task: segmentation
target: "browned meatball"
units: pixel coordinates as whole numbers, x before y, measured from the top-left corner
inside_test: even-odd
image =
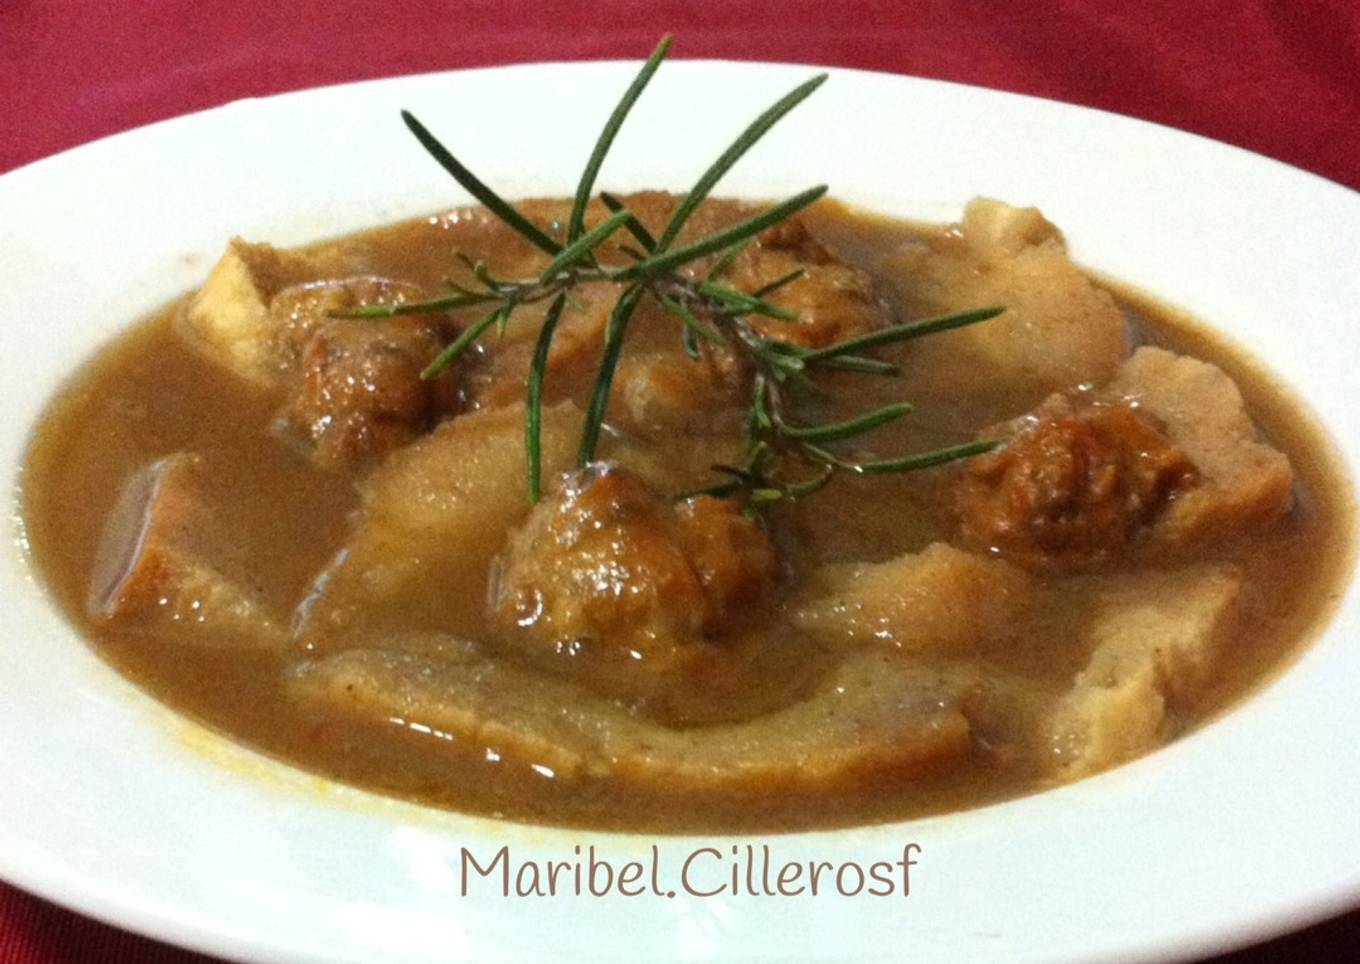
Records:
[[[434,359],[447,341],[443,326],[418,316],[386,319],[327,319],[314,327],[300,355],[301,381],[285,415],[290,425],[313,444],[313,458],[323,466],[337,469],[365,465],[393,448],[408,443],[429,428],[435,418],[455,408],[457,394],[449,377],[422,381],[421,371]]]
[[[790,217],[767,229],[758,236],[758,243],[767,249],[793,252],[801,261],[811,264],[825,264],[832,260],[830,253],[823,245],[811,236],[802,220],[797,217]]]
[[[1133,542],[1183,486],[1193,480],[1193,466],[1148,415],[1125,403],[1074,405],[1064,399],[1047,403],[1036,413],[1010,424],[1011,440],[1000,451],[972,460],[962,475],[957,501],[963,536],[971,544],[1032,564],[1084,564]]]
[[[534,653],[567,652],[600,662],[631,665],[633,672],[665,672],[685,665],[711,647],[710,640],[736,625],[774,583],[778,571],[774,552],[763,529],[726,501],[702,497],[676,505],[624,469],[598,463],[567,479],[556,495],[538,506],[511,543],[491,599],[495,617],[511,631],[515,644]]]
[[[401,304],[422,301],[427,295],[419,286],[374,276],[360,277],[305,283],[283,289],[270,301],[269,312],[276,321],[277,341],[280,355],[290,361],[296,361],[305,350],[314,331],[328,320],[328,312],[344,311],[365,306]]]
[[[761,597],[773,584],[778,570],[776,557],[764,529],[727,500],[704,496],[686,500],[675,507],[679,542],[700,582],[705,602],[703,627],[706,632],[719,632],[745,618],[742,606]]]
[[[768,301],[793,313],[795,319],[790,322],[750,315],[750,325],[763,336],[807,348],[820,348],[881,328],[890,321],[888,312],[877,296],[867,274],[840,261],[810,235],[800,220],[790,219],[766,231],[735,259],[723,281],[744,292],[754,292],[800,268],[803,276],[785,284],[766,296]]]

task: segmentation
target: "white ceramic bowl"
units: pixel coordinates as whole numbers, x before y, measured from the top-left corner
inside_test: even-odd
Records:
[[[425,810],[326,782],[261,757],[174,715],[101,664],[44,597],[22,559],[21,535],[0,576],[0,877],[78,910],[168,940],[239,959],[388,962],[519,957],[537,949],[585,959],[774,956],[1028,961],[1190,956],[1268,936],[1360,903],[1360,698],[1360,602],[1353,584],[1328,631],[1283,677],[1217,723],[1132,765],[1052,792],[950,816],[854,830],[742,839],[645,838],[526,827]],[[0,429],[0,471],[17,480],[30,426],[64,375],[125,324],[197,283],[231,234],[292,244],[434,209],[463,198],[402,130],[397,109],[409,106],[508,196],[570,193],[598,126],[637,66],[616,63],[513,67],[349,85],[236,104],[110,138],[0,177],[4,422]],[[1360,476],[1360,424],[1353,395],[1360,285],[1360,194],[1255,155],[1146,123],[1030,98],[908,78],[835,70],[829,83],[764,141],[723,183],[721,193],[767,197],[827,180],[837,196],[890,214],[945,220],[978,192],[1044,208],[1088,266],[1146,289],[1230,331],[1309,402],[1334,437],[1353,477]],[[486,860],[505,842],[516,860],[570,859],[576,844],[621,863],[657,847],[667,875],[698,845],[769,844],[777,860],[895,859],[908,841],[921,846],[909,897],[499,897],[482,880],[458,896],[460,846]],[[813,71],[806,67],[692,62],[665,65],[627,125],[602,175],[606,188],[683,187],[760,108]]]

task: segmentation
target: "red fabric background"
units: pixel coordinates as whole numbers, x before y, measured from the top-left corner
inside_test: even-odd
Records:
[[[1204,133],[1360,187],[1360,6],[1352,0],[1045,0],[1023,3],[977,0],[783,0],[775,3],[705,0],[544,0],[538,3],[472,0],[457,3],[251,0],[230,3],[62,0],[0,1],[0,98],[4,122],[0,171],[102,135],[237,98],[361,78],[517,61],[644,56],[664,29],[678,34],[674,56],[817,62],[923,75],[1013,90],[1105,108]]]
[[[1351,0],[1056,0],[1024,3],[976,0],[785,0],[781,2],[592,0],[421,2],[241,0],[221,4],[139,0],[0,0],[0,172],[123,129],[244,97],[362,78],[518,61],[642,57],[666,29],[678,34],[673,56],[800,61],[916,74],[1012,90],[1104,108],[1179,127],[1252,149],[1360,189],[1360,5]],[[0,884],[0,963],[36,964],[87,960],[183,964],[199,958],[87,921]],[[1231,960],[1348,960],[1360,941],[1360,911]]]

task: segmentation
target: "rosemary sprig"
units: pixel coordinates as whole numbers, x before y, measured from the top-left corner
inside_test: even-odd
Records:
[[[804,425],[790,418],[789,394],[819,390],[809,373],[826,368],[891,378],[901,373],[895,364],[864,354],[872,349],[984,321],[999,314],[1002,308],[984,308],[891,326],[815,350],[762,335],[748,320],[754,317],[796,323],[794,312],[766,299],[805,274],[801,267],[746,293],[721,280],[752,238],[823,197],[826,185],[812,187],[711,234],[674,247],[686,223],[726,173],[768,130],[826,81],[825,73],[809,79],[770,106],[708,167],[674,209],[659,235],[653,235],[619,199],[603,191],[598,195],[609,215],[590,228],[585,224],[590,198],[604,161],[622,125],[664,59],[672,39],[663,37],[612,111],[593,148],[576,189],[563,244],[548,235],[470,171],[408,111],[401,118],[427,152],[485,208],[550,257],[535,279],[497,279],[483,262],[462,258],[480,288],[449,282],[450,293],[422,302],[366,306],[334,315],[367,318],[440,312],[488,304],[491,309],[457,336],[421,374],[434,379],[493,327],[502,330],[519,307],[552,299],[539,330],[526,382],[525,437],[529,502],[541,499],[541,408],[552,341],[567,304],[576,304],[572,291],[585,282],[609,282],[623,289],[608,317],[578,452],[581,467],[594,460],[616,371],[631,318],[644,298],[650,298],[679,321],[682,347],[691,359],[702,360],[705,349],[738,353],[752,372],[746,462],[740,466],[713,466],[725,479],[683,495],[744,496],[750,512],[765,504],[808,496],[824,488],[839,473],[868,474],[916,471],[992,450],[996,441],[970,442],[903,456],[854,461],[825,447],[863,435],[908,415],[913,407],[901,401],[841,421]],[[604,266],[595,252],[622,229],[639,247],[618,247],[634,259],[621,267]],[[717,256],[701,276],[679,270],[712,255]]]

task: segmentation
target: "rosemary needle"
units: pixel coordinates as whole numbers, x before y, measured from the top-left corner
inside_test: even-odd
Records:
[[[520,214],[516,209],[480,180],[448,151],[441,142],[408,111],[403,110],[400,115],[407,127],[431,156],[461,185],[491,212],[521,233],[529,241],[549,254],[554,255],[560,250],[561,246]]]
[[[612,384],[628,323],[645,289],[639,285],[634,285],[625,291],[613,309],[607,322],[604,348],[589,402],[578,457],[578,466],[583,467],[593,460]]]
[[[657,249],[665,251],[677,237],[681,229],[702,200],[707,197],[724,174],[782,118],[810,95],[826,81],[828,74],[822,73],[808,80],[781,98],[752,122],[733,143],[704,173],[675,210],[658,241]]]
[[[548,358],[552,340],[566,301],[566,293],[560,293],[548,309],[538,337],[526,385],[525,422],[525,436],[529,502],[536,505],[541,496],[541,402]]]
[[[501,322],[504,315],[508,314],[504,306],[498,306],[470,327],[466,329],[437,356],[421,373],[421,379],[431,379],[439,375],[456,359],[459,354],[473,343],[490,327]]]
[[[721,280],[755,237],[823,197],[826,185],[815,186],[760,210],[706,236],[675,246],[686,224],[724,175],[778,122],[826,81],[825,73],[808,79],[762,112],[701,175],[674,208],[659,235],[654,235],[620,199],[602,191],[598,197],[609,214],[588,230],[586,220],[590,199],[604,161],[622,126],[668,52],[672,38],[664,36],[628,86],[598,136],[574,193],[563,244],[552,238],[468,169],[413,114],[401,112],[406,126],[435,161],[489,211],[549,257],[539,276],[525,280],[497,278],[484,262],[459,254],[477,283],[469,287],[450,280],[448,293],[423,302],[366,306],[333,314],[346,317],[375,318],[455,310],[476,305],[491,305],[488,312],[462,331],[422,372],[423,379],[436,377],[492,327],[502,330],[519,307],[552,299],[538,332],[525,387],[525,436],[528,499],[535,504],[542,496],[541,426],[543,394],[554,336],[576,288],[583,283],[611,283],[623,289],[608,316],[577,455],[581,467],[594,459],[629,322],[645,297],[678,320],[684,354],[701,364],[707,350],[735,353],[751,372],[746,465],[714,467],[728,478],[690,493],[745,498],[748,513],[765,504],[808,496],[826,486],[837,473],[867,474],[916,471],[992,450],[996,440],[975,441],[903,456],[854,461],[840,457],[824,446],[857,437],[908,415],[913,407],[902,401],[836,422],[801,424],[788,417],[791,393],[824,391],[809,375],[816,368],[892,377],[901,373],[895,364],[865,353],[881,347],[984,321],[1002,312],[1000,308],[982,308],[886,327],[813,350],[763,335],[748,319],[769,318],[796,325],[796,313],[768,298],[806,274],[801,266],[747,293]],[[639,247],[619,247],[634,260],[621,267],[604,267],[594,256],[601,245],[623,229]],[[711,255],[718,256],[700,279],[679,270]]]
[[[568,223],[568,241],[574,241],[583,234],[585,211],[599,170],[622,124],[668,52],[672,39],[671,35],[665,35],[661,39],[614,110],[603,128],[588,160],[578,185]]]

